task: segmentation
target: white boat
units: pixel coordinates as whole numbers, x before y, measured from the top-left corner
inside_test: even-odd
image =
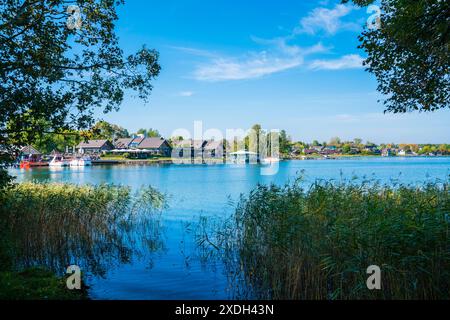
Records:
[[[85,157],[81,158],[75,159],[70,162],[70,166],[73,167],[81,167],[90,166],[92,165],[92,161],[91,158],[87,157]]]
[[[279,158],[269,157],[268,158],[264,158],[261,162],[263,163],[261,164],[269,164],[276,163],[280,162],[280,159]]]
[[[56,156],[50,161],[49,166],[52,167],[65,167],[69,165],[69,163],[68,161],[63,158],[65,157],[60,156]]]

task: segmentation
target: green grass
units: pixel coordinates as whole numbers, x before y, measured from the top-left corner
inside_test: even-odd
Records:
[[[110,154],[103,156],[102,155],[101,160],[110,161],[132,162],[134,161],[139,162],[150,162],[150,163],[154,162],[165,161],[169,161],[173,158],[169,157],[155,156],[152,156],[146,159],[128,158],[127,158],[122,155],[108,155]]]
[[[300,181],[283,187],[271,186],[259,186],[247,196],[242,197],[232,220],[218,232],[215,240],[223,250],[225,262],[230,276],[239,284],[236,288],[236,297],[268,299],[450,299],[450,198],[447,184],[433,183],[420,186],[401,186],[391,187],[369,182],[359,184],[319,182],[304,190]],[[382,291],[371,291],[367,289],[366,282],[369,276],[365,273],[370,265],[378,265],[382,270]]]
[[[87,299],[87,292],[85,287],[83,290],[68,290],[66,284],[66,279],[57,277],[53,272],[39,268],[33,268],[18,272],[0,272],[0,300],[80,300]]]
[[[128,263],[135,250],[135,238],[146,242],[152,250],[157,250],[161,245],[157,219],[153,219],[155,211],[165,206],[164,196],[151,187],[144,187],[134,194],[129,187],[106,185],[93,186],[89,185],[80,186],[67,184],[22,183],[5,189],[0,194],[0,265],[1,269],[0,296],[7,297],[9,292],[16,292],[11,299],[28,297],[24,294],[30,290],[30,298],[51,296],[56,297],[61,292],[56,285],[68,266],[75,264],[95,275],[103,276],[113,262]],[[39,266],[52,272],[53,277],[40,269],[42,273],[23,271]],[[37,290],[39,282],[43,284],[42,291]],[[138,231],[143,235],[139,238],[135,236]],[[24,289],[20,295],[20,288]]]

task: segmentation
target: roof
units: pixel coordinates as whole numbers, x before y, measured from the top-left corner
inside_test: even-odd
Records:
[[[21,149],[21,153],[31,155],[38,155],[42,154],[36,149],[33,146],[30,145],[26,146]]]
[[[178,148],[188,148],[192,147],[195,149],[200,149],[206,145],[207,141],[201,140],[196,140],[188,139],[190,140],[185,140],[173,141],[173,145]]]
[[[142,140],[142,141],[138,146],[139,149],[153,149],[160,148],[166,141],[166,140],[159,138],[146,138]]]
[[[82,142],[76,147],[79,148],[99,148],[103,147],[107,142],[108,144],[108,140],[90,140],[87,142]]]
[[[128,148],[130,144],[131,144],[134,139],[132,138],[119,138],[121,139],[117,139],[114,143],[114,147],[120,149],[124,149]]]
[[[134,144],[138,144],[142,142],[145,138],[143,137],[136,137],[136,139],[135,137],[133,141],[132,139],[132,143]]]

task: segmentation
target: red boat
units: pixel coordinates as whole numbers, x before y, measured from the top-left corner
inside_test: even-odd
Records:
[[[20,167],[22,169],[28,169],[34,167],[42,167],[49,166],[49,164],[48,162],[38,161],[27,160],[23,160],[22,162],[21,160]]]

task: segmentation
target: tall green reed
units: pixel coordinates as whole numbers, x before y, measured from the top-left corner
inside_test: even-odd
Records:
[[[94,274],[103,275],[109,266],[115,262],[122,263],[128,262],[136,248],[137,239],[144,241],[153,240],[154,251],[161,246],[161,242],[156,215],[165,205],[164,196],[152,187],[141,188],[137,193],[133,193],[129,187],[106,185],[93,186],[89,185],[22,183],[6,189],[0,196],[0,224],[2,242],[7,243],[8,254],[12,260],[11,265],[18,269],[34,266],[44,266],[59,273],[63,272],[68,265],[75,264],[85,267]],[[136,237],[136,232],[140,232],[140,238]]]
[[[213,241],[221,248],[227,270],[233,280],[236,298],[288,299],[450,299],[450,237],[449,230],[450,197],[447,183],[429,183],[419,187],[400,185],[394,187],[371,182],[356,183],[344,182],[336,183],[320,181],[305,190],[300,180],[282,187],[260,185],[247,196],[242,196],[232,220],[227,222],[216,234]],[[370,265],[378,265],[382,270],[382,290],[368,291],[366,281],[369,276],[366,272]]]

